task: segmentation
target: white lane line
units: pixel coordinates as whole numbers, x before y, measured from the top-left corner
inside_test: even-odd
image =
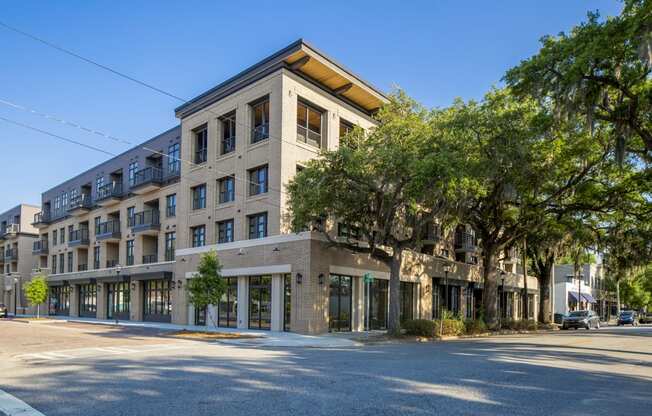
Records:
[[[9,394],[2,390],[0,390],[0,411],[4,413],[8,416],[45,416],[44,414],[38,411],[19,399]]]

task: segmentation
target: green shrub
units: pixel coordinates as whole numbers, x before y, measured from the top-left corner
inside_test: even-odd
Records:
[[[470,319],[465,322],[465,330],[466,334],[470,335],[474,335],[484,333],[488,330],[486,323],[481,319]]]
[[[532,320],[515,320],[512,319],[508,320],[503,320],[501,323],[501,328],[506,330],[521,331],[529,331],[536,330],[538,325],[536,321]]]
[[[434,321],[435,331],[435,336],[455,336],[463,334],[465,331],[465,326],[464,321],[458,318],[448,319],[438,320]]]
[[[406,320],[402,325],[405,330],[406,335],[418,336],[429,337],[433,337],[435,333],[435,322],[430,320],[422,319]]]

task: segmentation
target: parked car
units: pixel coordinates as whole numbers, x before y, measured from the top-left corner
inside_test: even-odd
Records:
[[[643,323],[647,324],[652,323],[652,312],[649,312],[645,313],[641,313],[639,317],[639,323]]]
[[[5,304],[0,303],[0,317],[7,318],[8,314],[8,309]]]
[[[626,325],[638,326],[639,322],[638,315],[635,311],[621,311],[621,312],[618,319],[617,326]]]
[[[566,314],[559,313],[555,313],[554,316],[554,323],[557,324],[562,325],[564,320],[565,319],[569,316]]]
[[[592,311],[586,310],[580,310],[571,312],[563,319],[562,329],[565,330],[572,328],[578,329],[583,328],[589,330],[593,328],[598,329],[600,328],[600,321],[599,316]]]

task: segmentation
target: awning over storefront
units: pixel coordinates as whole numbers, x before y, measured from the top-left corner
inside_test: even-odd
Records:
[[[590,303],[596,303],[596,301],[592,296],[591,294],[586,293],[582,293],[582,298],[586,301]]]
[[[569,299],[575,302],[579,301],[578,300],[578,292],[574,292],[570,291],[568,293]]]

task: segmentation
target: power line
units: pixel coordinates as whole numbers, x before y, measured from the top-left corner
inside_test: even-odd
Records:
[[[110,152],[94,146],[90,145],[71,139],[37,128],[30,125],[9,119],[0,116],[0,120],[28,129],[53,137],[66,142],[74,144],[99,152],[103,153],[110,156],[116,156],[116,154]]]

